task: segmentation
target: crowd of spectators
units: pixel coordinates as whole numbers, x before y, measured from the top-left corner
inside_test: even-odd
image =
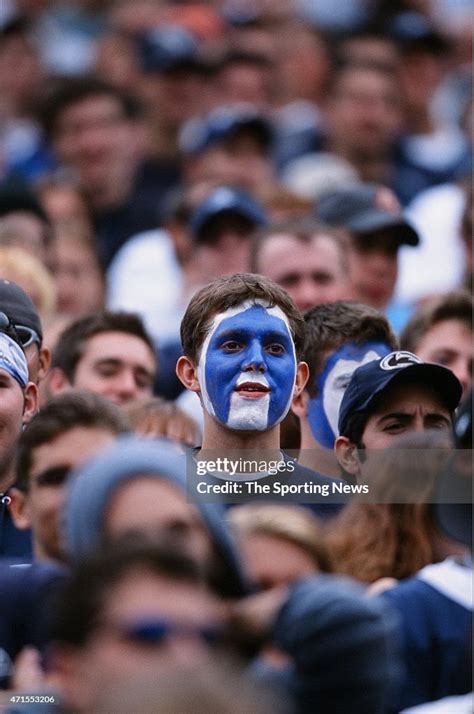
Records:
[[[0,711],[84,714],[469,714],[472,709],[472,163],[471,2],[458,0],[5,0],[0,3]]]

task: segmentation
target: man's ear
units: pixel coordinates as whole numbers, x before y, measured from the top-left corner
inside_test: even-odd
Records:
[[[303,389],[298,395],[293,397],[291,408],[292,412],[299,418],[307,418],[309,406],[310,397],[306,389]]]
[[[24,400],[23,419],[23,423],[28,423],[32,418],[39,410],[39,393],[37,385],[29,381],[24,391]]]
[[[189,357],[182,355],[178,360],[176,366],[176,374],[184,386],[188,389],[197,393],[200,393],[201,389],[197,374],[197,368]]]
[[[350,441],[346,436],[338,436],[336,439],[334,448],[337,460],[342,469],[353,476],[359,476],[361,472],[361,466],[357,446]]]
[[[309,376],[309,367],[306,362],[300,361],[297,366],[295,385],[293,394],[293,398],[299,396],[302,392],[307,383]]]
[[[39,351],[39,360],[38,379],[38,383],[44,379],[48,373],[50,367],[51,361],[51,352],[49,348],[42,346]]]
[[[49,393],[53,396],[63,392],[71,389],[72,387],[71,383],[62,369],[58,367],[53,367],[49,373],[47,382],[47,386]]]
[[[9,506],[9,509],[16,527],[21,530],[28,530],[31,526],[31,519],[28,499],[25,493],[18,488],[12,487],[9,491],[9,495],[11,499]]]
[[[48,650],[48,666],[49,674],[48,678],[52,683],[55,689],[63,692],[66,700],[71,703],[75,711],[76,707],[82,711],[88,710],[92,702],[88,701],[89,693],[82,680],[81,673],[83,669],[83,656],[79,648],[65,644],[52,644]]]

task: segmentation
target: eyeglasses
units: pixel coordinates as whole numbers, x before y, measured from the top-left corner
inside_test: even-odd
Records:
[[[116,623],[103,623],[105,628],[118,634],[121,640],[136,644],[148,646],[153,646],[162,645],[171,637],[190,637],[198,640],[210,647],[215,646],[223,640],[223,631],[221,627],[214,625],[199,627],[170,621],[162,619],[145,619],[134,622]]]
[[[25,348],[34,343],[41,344],[41,339],[37,332],[31,328],[27,327],[27,326],[15,324],[5,313],[0,311],[0,331],[8,335],[23,347]]]

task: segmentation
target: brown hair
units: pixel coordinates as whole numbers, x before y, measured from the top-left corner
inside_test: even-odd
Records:
[[[346,253],[345,249],[347,241],[346,235],[341,231],[327,226],[308,217],[297,219],[290,219],[274,222],[269,226],[255,232],[252,237],[250,260],[250,265],[253,272],[260,272],[259,257],[264,243],[277,235],[288,235],[300,242],[308,245],[316,237],[323,236],[331,238],[338,248],[342,267],[346,273],[348,269]]]
[[[77,427],[84,427],[90,429],[102,429],[117,435],[128,432],[131,428],[123,411],[118,407],[99,395],[87,392],[72,390],[53,398],[35,415],[21,434],[18,450],[16,487],[23,491],[28,491],[29,485],[29,477],[35,450],[41,446],[51,442],[61,435],[66,433]]]
[[[400,338],[401,348],[415,353],[425,335],[434,325],[446,320],[458,320],[463,322],[472,330],[473,299],[467,291],[453,291],[431,301],[419,308],[404,328]]]
[[[304,335],[304,320],[288,293],[269,279],[260,275],[248,273],[241,273],[230,276],[222,277],[210,283],[197,292],[190,302],[181,323],[181,337],[183,353],[197,364],[201,347],[210,328],[211,321],[214,316],[232,307],[236,307],[246,301],[265,301],[270,307],[279,306],[288,318],[297,356],[299,356],[303,343]]]
[[[304,315],[305,327],[305,338],[302,359],[308,363],[310,372],[306,389],[312,396],[316,396],[317,391],[315,380],[321,369],[329,351],[333,351],[350,341],[360,344],[370,340],[385,342],[393,350],[398,349],[398,341],[390,326],[389,322],[381,312],[365,304],[348,301],[337,301],[321,304],[309,309]]]
[[[197,446],[200,442],[200,431],[196,422],[185,412],[177,406],[175,402],[169,401],[159,397],[153,397],[148,400],[130,403],[123,406],[124,411],[129,417],[133,431],[139,434],[148,436],[165,437],[189,446]]]
[[[397,445],[381,452],[376,461],[372,481],[382,492],[385,503],[365,503],[353,501],[331,522],[326,531],[326,544],[336,572],[370,583],[384,577],[402,579],[413,575],[424,566],[436,560],[434,536],[437,532],[431,504],[434,500],[436,480],[450,452],[445,434],[411,434],[398,440]],[[396,501],[406,500],[409,494],[412,503]]]
[[[171,541],[164,543],[137,534],[129,535],[106,545],[89,558],[79,564],[57,593],[57,600],[52,623],[52,635],[55,642],[67,643],[76,647],[84,647],[97,628],[109,595],[118,584],[134,577],[137,570],[141,571],[182,583],[187,583],[197,588],[206,583],[198,565]]]
[[[155,355],[154,343],[145,328],[142,320],[137,314],[124,312],[113,312],[105,311],[80,317],[67,327],[60,335],[52,355],[52,367],[59,367],[64,373],[69,381],[73,382],[77,366],[84,354],[88,340],[96,335],[108,332],[121,332],[141,339],[147,346],[153,355]]]

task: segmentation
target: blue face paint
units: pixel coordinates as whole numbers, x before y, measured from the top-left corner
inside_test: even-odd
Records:
[[[293,394],[296,376],[296,358],[293,340],[286,317],[279,307],[270,308],[254,303],[245,303],[237,308],[232,308],[216,317],[202,348],[198,370],[204,406],[208,412],[222,424],[232,429],[265,431],[279,423],[288,412]]]
[[[338,432],[337,426],[340,406],[344,392],[355,369],[370,361],[384,356],[393,350],[390,346],[382,342],[368,341],[360,345],[350,342],[343,345],[328,358],[324,365],[323,371],[316,380],[317,396],[309,401],[308,418],[312,433],[317,442],[324,447],[332,449]]]

